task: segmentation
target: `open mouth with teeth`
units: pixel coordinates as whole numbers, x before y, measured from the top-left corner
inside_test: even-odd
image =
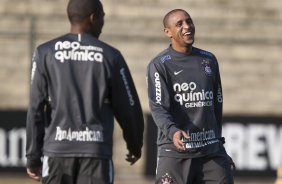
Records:
[[[193,36],[192,31],[188,31],[190,32],[186,32],[182,35],[187,36]]]
[[[194,42],[194,32],[192,31],[188,31],[182,34],[184,36],[182,37],[184,42],[187,43],[191,44],[192,43]]]
[[[191,35],[191,32],[187,32],[183,34],[185,35],[183,36]]]
[[[185,32],[183,35],[183,39],[187,41],[191,41],[194,40],[194,35],[192,31],[187,31],[189,32]]]

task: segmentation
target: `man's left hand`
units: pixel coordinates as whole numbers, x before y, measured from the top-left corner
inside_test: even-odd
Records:
[[[128,152],[130,153],[126,154],[126,159],[125,160],[131,163],[129,164],[132,165],[138,160],[139,160],[140,157],[135,157],[132,153]]]

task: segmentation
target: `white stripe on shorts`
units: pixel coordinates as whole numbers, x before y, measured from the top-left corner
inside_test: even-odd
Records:
[[[157,163],[155,172],[157,172],[154,174],[157,174],[159,162],[159,157],[157,157]]]
[[[42,177],[45,177],[49,175],[49,171],[48,158],[49,157],[45,156],[43,158],[43,164],[42,173]]]

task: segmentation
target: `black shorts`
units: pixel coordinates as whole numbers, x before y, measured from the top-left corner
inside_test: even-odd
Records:
[[[112,160],[99,158],[90,158],[76,157],[72,158],[56,157],[47,157],[45,156],[43,160],[42,179],[42,184],[113,184],[113,165]]]
[[[227,156],[221,155],[214,155],[209,157],[195,158],[182,158],[160,157],[158,159],[156,174],[156,184],[232,184],[234,183],[233,179],[233,175],[230,164],[228,160]]]

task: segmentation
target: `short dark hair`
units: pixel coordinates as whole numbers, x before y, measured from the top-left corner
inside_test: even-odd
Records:
[[[67,8],[67,13],[69,20],[71,23],[71,24],[75,23],[79,23],[92,14],[94,14],[97,16],[101,16],[103,13],[103,7],[101,2],[99,1],[101,0],[69,0],[69,2]]]
[[[174,9],[172,10],[165,15],[163,19],[163,26],[166,28],[168,25],[168,20],[173,13],[180,11],[182,11],[188,14],[185,10],[181,9]]]

